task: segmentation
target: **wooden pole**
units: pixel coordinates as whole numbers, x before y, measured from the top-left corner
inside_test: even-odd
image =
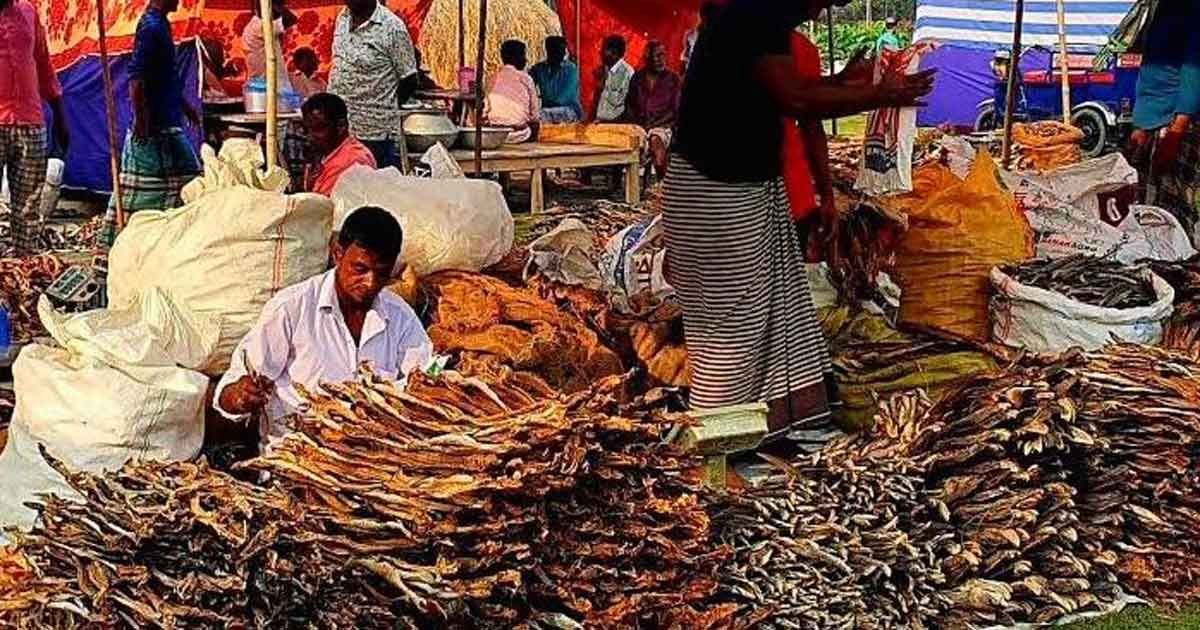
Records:
[[[1020,68],[1022,32],[1024,9],[1024,0],[1016,0],[1013,41],[1007,79],[1005,116],[1004,121],[1001,166],[1007,169],[1011,161],[1012,130],[1016,97],[1016,81]]]
[[[116,225],[118,232],[125,226],[126,219],[121,190],[119,160],[119,147],[117,139],[117,113],[107,46],[104,0],[96,0],[98,29],[98,42],[102,65],[102,76],[106,113],[106,120],[110,157],[110,172],[112,180],[112,193],[115,201],[116,215]],[[55,124],[66,124],[66,121],[55,121]]]
[[[828,44],[829,64],[829,76],[834,76],[835,72],[834,66],[836,62],[835,53],[833,8],[831,6],[826,9],[827,21]],[[838,122],[836,118],[831,120],[831,131],[834,136],[838,136]]]
[[[458,0],[458,49],[459,69],[465,67],[466,62],[465,39],[465,4],[466,0]]]
[[[273,24],[272,0],[259,0],[264,42],[264,47],[266,66],[266,163],[269,170],[277,165],[278,149],[278,75],[276,42]]]
[[[488,0],[480,0],[479,9],[479,23],[477,49],[476,75],[474,92],[475,110],[475,146],[474,165],[476,174],[482,174],[482,145],[483,107],[483,87],[485,75],[485,58]]]
[[[1071,103],[1069,77],[1069,67],[1066,32],[1065,0],[1057,0],[1057,22],[1060,56],[1061,88],[1062,96],[1063,122],[1068,125],[1071,121]]]

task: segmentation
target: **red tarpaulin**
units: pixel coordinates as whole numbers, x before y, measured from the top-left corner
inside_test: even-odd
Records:
[[[558,0],[557,8],[568,43],[581,64],[582,101],[590,116],[597,83],[594,74],[600,66],[601,47],[605,37],[611,34],[621,34],[628,42],[626,60],[636,68],[642,68],[646,44],[653,39],[666,43],[670,66],[678,72],[680,68],[680,58],[686,33],[697,24],[701,0],[578,0],[582,5],[582,27],[581,50],[576,50],[576,0]],[[535,48],[530,58],[542,58],[544,54],[537,43],[531,43]]]

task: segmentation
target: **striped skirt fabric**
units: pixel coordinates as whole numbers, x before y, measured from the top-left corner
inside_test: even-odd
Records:
[[[699,173],[688,160],[673,154],[664,184],[663,217],[667,241],[667,275],[683,309],[686,341],[692,365],[691,405],[696,410],[775,400],[796,392],[813,391],[813,406],[793,411],[791,432],[802,441],[821,442],[832,433],[825,391],[825,374],[832,371],[827,346],[819,326],[806,275],[801,245],[788,213],[788,199],[782,179],[761,183],[732,184],[714,181]]]

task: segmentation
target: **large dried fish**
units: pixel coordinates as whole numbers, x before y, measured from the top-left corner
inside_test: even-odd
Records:
[[[0,306],[9,312],[13,341],[19,343],[26,342],[45,333],[37,313],[37,302],[43,291],[51,285],[64,269],[63,261],[52,255],[39,255],[25,258],[0,258]]]

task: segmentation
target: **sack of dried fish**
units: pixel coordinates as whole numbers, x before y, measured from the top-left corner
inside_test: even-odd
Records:
[[[59,258],[49,254],[25,258],[0,258],[0,305],[8,311],[12,330],[12,342],[17,343],[25,343],[45,333],[37,314],[37,302],[43,291],[53,283],[66,267]]]
[[[475,355],[490,356],[516,369],[533,372],[558,389],[568,392],[580,391],[599,378],[620,373],[622,369],[620,360],[583,321],[569,313],[563,312],[528,288],[515,288],[489,276],[447,270],[422,279],[422,285],[434,302],[432,322],[428,331],[437,351],[466,357]]]
[[[1084,138],[1083,132],[1074,126],[1057,121],[1048,120],[1031,123],[1018,123],[1013,126],[1013,141],[1021,147],[1020,168],[1043,171],[1078,163],[1082,158],[1079,144]]]
[[[917,327],[934,329],[973,341],[986,341],[988,337],[989,274],[992,267],[1026,260],[1032,253],[1032,234],[1027,221],[1017,208],[1012,193],[1002,188],[998,178],[996,165],[985,152],[976,158],[968,177],[961,181],[943,166],[936,164],[924,166],[914,172],[914,193],[909,199],[909,228],[897,249],[896,280],[903,290],[899,315],[902,323]]]
[[[1156,345],[1162,338],[1163,324],[1172,314],[1175,295],[1171,286],[1145,267],[1127,265],[1111,260],[1078,255],[1052,260],[1033,260],[1017,266],[992,269],[991,278],[995,293],[991,303],[992,336],[994,341],[1036,352],[1060,352],[1072,347],[1097,349],[1115,340]]]

